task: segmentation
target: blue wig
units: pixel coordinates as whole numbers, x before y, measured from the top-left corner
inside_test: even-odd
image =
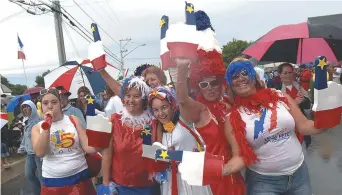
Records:
[[[203,31],[209,28],[211,28],[211,30],[215,32],[215,31],[212,26],[209,16],[203,11],[199,10],[200,11],[195,12],[196,22],[196,29],[199,31]]]
[[[248,73],[248,77],[249,81],[257,80],[256,79],[256,72],[251,62],[249,61],[245,61],[241,62],[233,62],[228,66],[225,77],[229,86],[231,87],[232,85],[232,81],[233,77],[237,76],[240,72],[244,70]]]

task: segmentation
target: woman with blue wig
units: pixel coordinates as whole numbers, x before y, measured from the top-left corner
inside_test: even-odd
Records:
[[[262,88],[256,76],[256,73],[251,63],[247,59],[240,58],[235,60],[227,67],[226,79],[229,86],[232,90],[235,103],[230,114],[225,122],[225,133],[230,143],[233,153],[233,157],[228,163],[224,165],[223,174],[228,175],[247,167],[246,176],[247,195],[254,195],[268,194],[277,195],[311,195],[311,189],[308,169],[305,163],[302,148],[295,134],[295,127],[301,134],[308,135],[320,133],[321,131],[314,128],[314,122],[306,118],[302,113],[293,99],[286,94],[272,89],[266,89]]]

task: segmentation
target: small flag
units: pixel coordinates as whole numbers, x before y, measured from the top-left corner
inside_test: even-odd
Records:
[[[166,150],[162,150],[158,149],[155,154],[156,159],[168,160],[172,160],[176,161],[181,162],[178,167],[178,169],[181,174],[182,179],[186,181],[190,185],[198,186],[202,186],[212,184],[218,181],[222,178],[222,171],[224,163],[224,156],[218,156],[205,152],[192,152],[188,151]]]
[[[170,55],[169,50],[167,46],[166,33],[168,29],[169,25],[169,17],[165,15],[163,15],[160,21],[161,34],[160,39],[160,48],[161,46],[160,56],[162,64],[161,68],[163,69],[161,70],[166,70],[170,67],[176,66],[175,65],[175,64],[170,57]]]
[[[87,129],[86,133],[88,137],[88,145],[93,147],[100,148],[108,148],[111,136],[112,124],[109,120],[109,119],[101,115],[96,115],[95,110],[95,97],[90,95],[86,97],[88,102],[87,105],[86,119],[87,123]]]
[[[24,46],[21,40],[20,39],[19,35],[18,38],[18,42],[19,46],[18,51],[18,59],[22,59],[25,60],[26,58],[23,48]]]
[[[125,71],[123,76],[125,77],[123,78],[126,78],[128,74],[129,69],[128,67]]]
[[[186,24],[191,25],[196,25],[196,18],[195,14],[194,5],[191,3],[185,2],[185,10],[186,20]]]
[[[107,65],[105,58],[105,53],[103,47],[103,46],[100,35],[98,29],[97,24],[93,23],[91,25],[91,30],[93,34],[94,40],[94,42],[89,45],[88,50],[88,57],[92,64],[95,71],[105,68]]]
[[[145,125],[143,131],[141,132],[141,136],[143,140],[143,145],[152,145],[152,126],[150,125]]]
[[[315,128],[320,129],[331,128],[340,124],[341,117],[342,113],[342,85],[331,81],[327,82],[327,60],[325,56],[320,56],[315,59],[314,65],[315,67],[315,72],[314,95],[314,104],[312,109],[314,116],[314,124]]]

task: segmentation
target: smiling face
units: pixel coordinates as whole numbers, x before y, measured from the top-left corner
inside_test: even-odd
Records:
[[[124,96],[123,103],[126,109],[131,115],[136,116],[137,116],[144,112],[143,111],[144,104],[143,100],[141,96],[143,95],[141,93],[137,88],[133,87],[129,89],[128,89]]]
[[[286,85],[291,85],[294,80],[294,71],[292,67],[288,66],[284,66],[283,65],[282,70],[280,74],[281,81]]]
[[[158,79],[157,75],[156,75],[152,73],[147,73],[145,77],[145,81],[151,88],[155,88],[160,86],[161,84],[160,80]]]
[[[256,92],[256,86],[255,88],[256,82],[256,81],[249,80],[248,73],[246,70],[242,70],[240,73],[235,76],[232,77],[232,85],[231,87],[234,93],[239,96],[242,97],[247,97]]]
[[[220,81],[213,77],[209,77],[211,78],[204,78],[199,84],[200,92],[204,98],[208,101],[219,101],[222,95],[222,86],[220,82]]]
[[[154,98],[151,105],[153,114],[154,114],[154,117],[163,124],[165,124],[171,121],[172,121],[173,117],[174,117],[175,109],[167,100],[163,100],[156,98]]]

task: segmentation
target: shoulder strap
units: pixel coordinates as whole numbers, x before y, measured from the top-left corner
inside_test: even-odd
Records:
[[[201,140],[197,134],[192,130],[190,129],[188,125],[187,125],[181,120],[178,121],[178,122],[189,131],[190,134],[194,137],[196,141],[199,146],[200,151],[204,151],[204,146]]]
[[[72,116],[68,116],[70,121],[71,121],[75,128],[76,128],[76,123],[73,117]]]

